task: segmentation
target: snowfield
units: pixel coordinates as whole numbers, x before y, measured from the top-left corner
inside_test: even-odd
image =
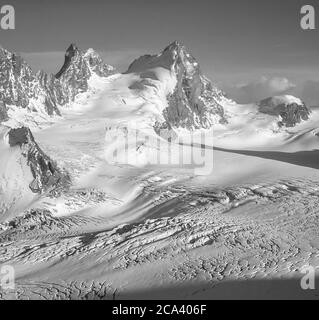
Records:
[[[292,128],[278,127],[278,116],[258,112],[258,105],[239,105],[226,99],[223,104],[228,122],[215,124],[213,128],[195,130],[194,135],[206,134],[205,149],[214,155],[205,165],[213,169],[206,175],[195,175],[195,164],[181,165],[174,156],[177,149],[172,149],[174,163],[150,163],[154,155],[168,156],[169,148],[159,149],[157,143],[161,140],[162,146],[171,144],[154,132],[153,122],[163,121],[163,111],[167,106],[167,96],[174,88],[177,79],[165,66],[147,65],[141,60],[129,73],[113,75],[107,78],[92,76],[89,83],[90,91],[78,95],[75,101],[62,110],[62,118],[58,118],[46,125],[34,127],[33,134],[41,149],[71,175],[72,186],[57,198],[45,193],[36,196],[28,187],[32,179],[30,170],[18,147],[10,148],[5,137],[5,130],[1,130],[0,159],[1,191],[0,212],[10,212],[0,218],[0,265],[14,265],[16,272],[16,291],[0,291],[0,299],[164,299],[285,298],[318,298],[318,291],[305,291],[300,288],[301,270],[304,265],[319,266],[319,150],[319,111],[313,110],[308,121],[303,121]],[[123,143],[117,139],[132,129],[150,138],[140,140],[138,147],[131,143],[123,150]],[[184,138],[183,151],[188,154],[201,147],[196,143],[189,143],[186,128],[175,128],[177,135]],[[28,125],[34,120],[21,113],[14,118]],[[302,103],[288,96],[284,103]],[[113,153],[114,149],[120,152],[115,162]]]

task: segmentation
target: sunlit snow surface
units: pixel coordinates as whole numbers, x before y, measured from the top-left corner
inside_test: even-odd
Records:
[[[319,222],[318,218],[319,190],[318,112],[314,109],[310,120],[288,130],[277,127],[275,117],[258,113],[256,105],[239,105],[232,103],[224,106],[229,120],[228,124],[215,126],[213,131],[204,131],[210,141],[206,148],[214,148],[213,171],[208,175],[195,175],[193,166],[167,165],[147,165],[148,157],[158,149],[152,143],[144,144],[138,150],[130,148],[129,164],[112,162],[108,134],[121,134],[125,128],[134,128],[156,137],[152,125],[156,119],[161,119],[166,102],[166,95],[174,85],[174,78],[166,69],[158,68],[154,71],[161,80],[151,79],[153,85],[140,89],[139,85],[140,77],[135,74],[115,75],[108,78],[92,78],[90,91],[77,97],[76,102],[63,110],[63,117],[45,126],[35,127],[33,131],[36,140],[43,150],[72,176],[72,188],[57,198],[32,194],[28,187],[31,176],[18,149],[9,148],[3,132],[1,146],[1,210],[6,213],[0,226],[0,264],[14,265],[16,272],[16,290],[0,292],[0,299],[77,299],[176,298],[182,299],[251,298],[317,298],[316,291],[303,291],[300,286],[301,268],[305,265],[319,266]],[[185,130],[177,129],[179,136],[185,135]]]

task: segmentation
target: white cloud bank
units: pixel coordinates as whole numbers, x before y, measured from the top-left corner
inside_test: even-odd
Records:
[[[274,95],[283,94],[290,90],[294,89],[296,86],[290,81],[284,77],[273,77],[269,78],[264,76],[259,79],[245,84],[230,86],[224,86],[223,88],[228,94],[232,98],[236,101],[240,103],[252,103],[260,100]]]

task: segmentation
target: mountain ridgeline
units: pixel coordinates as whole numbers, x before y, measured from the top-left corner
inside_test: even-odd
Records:
[[[115,73],[114,68],[104,63],[97,53],[93,50],[82,51],[73,44],[67,49],[65,57],[65,62],[62,68],[56,75],[48,74],[42,71],[35,73],[22,57],[4,49],[0,49],[0,122],[7,120],[9,106],[26,109],[31,112],[41,112],[50,116],[55,115],[60,115],[59,107],[74,101],[76,95],[80,93],[88,91],[88,81],[93,74],[101,76],[108,76]]]
[[[167,78],[170,83],[169,89],[159,92],[166,97],[161,110],[161,117],[154,122],[154,131],[167,130],[169,135],[172,128],[184,128],[189,130],[204,129],[209,129],[215,124],[227,124],[229,119],[225,106],[235,102],[227,98],[225,93],[218,89],[202,72],[199,64],[183,45],[176,41],[167,46],[160,54],[142,56],[131,63],[128,69],[124,74],[138,74],[141,80],[129,89],[142,91],[146,88],[154,88],[154,81],[158,83],[161,88],[167,86]],[[101,57],[92,49],[84,51],[78,48],[75,44],[71,44],[66,52],[64,64],[55,75],[41,71],[34,73],[28,64],[18,55],[0,48],[0,123],[10,119],[10,109],[21,108],[30,113],[34,112],[50,116],[60,116],[60,107],[73,102],[78,94],[89,91],[89,81],[92,76],[105,77],[115,74],[115,69],[109,65],[104,63]],[[294,100],[293,103],[279,102],[275,108],[273,104],[277,101],[276,96],[262,101],[255,106],[259,113],[266,113],[280,117],[280,126],[289,127],[294,126],[303,120],[308,120],[311,111],[303,102]],[[155,70],[165,70],[170,74],[164,81]]]

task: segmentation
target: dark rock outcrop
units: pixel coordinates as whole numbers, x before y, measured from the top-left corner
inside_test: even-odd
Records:
[[[259,109],[260,112],[276,116],[280,116],[281,120],[278,123],[279,126],[292,127],[299,123],[303,120],[308,120],[311,112],[310,108],[307,107],[304,102],[297,98],[289,95],[283,96],[277,96],[268,98],[263,100],[258,103]]]
[[[26,127],[20,127],[22,128],[11,129],[8,133],[8,139],[10,147],[20,147],[22,154],[27,160],[27,165],[29,166],[34,179],[29,186],[33,193],[40,193],[48,192],[52,195],[55,196],[59,195],[61,191],[67,188],[70,184],[70,178],[68,174],[59,168],[55,162],[43,152],[35,141],[30,129]]]
[[[0,123],[7,120],[8,118],[7,110],[5,104],[0,101]]]

